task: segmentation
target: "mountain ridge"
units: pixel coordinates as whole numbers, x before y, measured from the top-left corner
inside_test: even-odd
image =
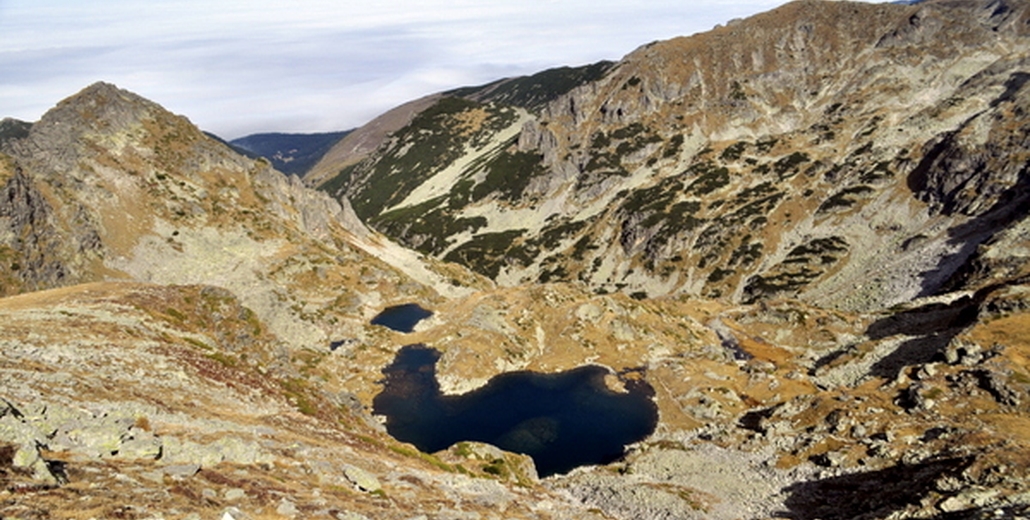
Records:
[[[947,237],[928,241],[938,251],[915,254],[897,266],[907,274],[882,279],[881,285],[835,303],[812,288],[816,279],[840,287],[867,276],[860,267],[872,263],[867,255],[850,262],[852,253],[884,240],[878,234],[822,221],[848,207],[860,208],[893,190],[889,177],[906,174],[926,152],[918,150],[979,112],[1018,101],[1021,82],[1007,77],[1026,63],[1025,5],[1019,2],[987,3],[924,2],[917,5],[861,4],[810,1],[793,3],[707,33],[645,45],[608,70],[606,77],[574,88],[524,123],[515,147],[471,150],[465,159],[393,175],[404,196],[443,168],[454,195],[450,199],[408,200],[407,207],[392,205],[355,208],[371,225],[408,245],[517,284],[529,280],[579,279],[595,290],[716,295],[746,302],[763,294],[804,295],[808,289],[819,304],[867,310],[926,292],[908,271],[934,269],[919,263],[950,248]],[[715,222],[734,216],[721,209],[709,213],[692,200],[647,201],[645,189],[689,184],[688,178],[711,176],[707,190],[734,191],[745,197],[762,182],[745,184],[752,167],[801,184],[796,175],[860,175],[872,184],[850,179],[844,190],[832,191],[832,184],[797,187],[801,193],[814,192],[820,201],[768,185],[765,197],[736,204],[766,213],[776,208],[791,226],[744,244],[744,236],[717,227]],[[352,172],[405,168],[395,152],[413,144],[394,137],[361,165],[355,163],[322,189],[360,201],[363,193],[382,192],[371,174]],[[840,249],[831,271],[802,258],[804,250],[836,242]],[[536,251],[547,236],[561,237],[566,252],[548,259]],[[744,269],[712,270],[713,260],[733,263],[734,256],[754,257]],[[402,220],[410,211],[424,212],[438,230],[432,231]],[[513,193],[543,205],[544,213],[504,202]],[[678,251],[693,245],[710,251],[683,262]],[[901,243],[926,231],[915,228],[890,239]],[[802,272],[771,259],[808,263]],[[915,50],[931,46],[933,60],[919,58]],[[517,156],[523,165],[500,178]],[[584,229],[584,223],[602,215],[601,223]],[[688,229],[670,224],[687,217]],[[916,196],[930,203],[935,196],[924,192]],[[774,237],[795,235],[786,245]],[[998,185],[1020,186],[1011,177]],[[619,236],[621,251],[608,246]],[[674,280],[661,272],[685,274]],[[922,225],[934,227],[932,213]],[[849,24],[856,16],[869,23]]]
[[[985,518],[1026,516],[1030,510],[1030,221],[1027,214],[1027,114],[1025,2],[929,2],[912,7],[802,2],[692,38],[651,44],[541,106],[533,93],[563,91],[576,68],[471,89],[480,99],[439,95],[415,101],[344,138],[321,165],[346,164],[349,173],[315,192],[315,169],[304,180],[278,172],[266,160],[244,157],[153,102],[103,82],[87,87],[0,145],[0,517],[413,518]],[[605,377],[603,393],[650,387],[659,422],[654,432],[611,462],[540,479],[533,465],[533,450],[561,434],[547,417],[522,422],[501,435],[518,441],[521,454],[465,441],[430,455],[389,437],[372,404],[406,345],[422,345],[439,355],[431,371],[414,374],[450,396],[480,390],[496,376],[520,370],[550,374],[586,366]],[[842,71],[829,97],[807,100],[812,85],[770,72],[781,57],[805,75],[805,60],[836,55],[854,39],[823,43],[813,19],[845,27],[855,14],[879,27],[856,27],[867,46],[820,66]],[[382,309],[414,302],[434,313],[406,333],[371,324]],[[701,57],[737,66],[718,71],[678,69],[711,41],[740,53]],[[756,67],[747,35],[784,42],[765,46],[756,77],[734,75]]]

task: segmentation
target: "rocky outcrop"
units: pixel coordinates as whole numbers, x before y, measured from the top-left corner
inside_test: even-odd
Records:
[[[1006,228],[993,234],[990,238],[978,245],[976,250],[949,281],[947,287],[951,289],[967,288],[976,290],[996,284],[1006,284],[1013,280],[1025,281],[1030,273],[1030,216],[1025,215]]]
[[[102,257],[104,253],[98,232],[88,212],[83,207],[73,208],[62,207],[59,213],[43,190],[48,189],[40,185],[18,166],[8,164],[14,174],[5,178],[0,175],[0,202],[0,251],[4,251],[0,265],[0,278],[8,278],[12,282],[0,288],[0,294],[13,294],[23,290],[34,290],[82,282],[92,278],[88,266]],[[66,218],[70,213],[72,217],[71,222]]]

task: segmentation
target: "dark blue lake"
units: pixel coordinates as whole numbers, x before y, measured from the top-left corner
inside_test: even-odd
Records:
[[[567,472],[578,466],[609,463],[623,456],[627,444],[642,440],[654,431],[658,420],[657,407],[652,399],[653,390],[644,380],[625,381],[628,393],[616,393],[603,384],[607,369],[596,366],[587,366],[556,374],[521,372],[504,373],[493,378],[484,387],[462,395],[442,395],[434,370],[441,352],[419,345],[401,348],[392,364],[382,370],[386,376],[384,389],[373,401],[374,412],[385,416],[387,432],[396,439],[413,444],[424,452],[430,453],[444,449],[460,441],[485,442],[509,451],[531,455],[541,477]]]
[[[432,312],[423,308],[416,303],[407,304],[389,307],[381,312],[371,320],[371,324],[384,326],[396,331],[407,333],[413,332],[416,325],[422,320],[432,316]]]

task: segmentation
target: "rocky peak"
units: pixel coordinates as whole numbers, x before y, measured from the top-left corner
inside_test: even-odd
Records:
[[[47,123],[55,122],[74,125],[79,122],[89,128],[110,130],[126,126],[119,121],[138,120],[142,113],[165,110],[155,103],[127,90],[122,89],[113,84],[100,81],[92,84],[60,102],[43,116],[40,122]]]
[[[46,112],[35,126],[37,145],[51,144],[55,147],[66,147],[82,133],[89,132],[112,132],[125,127],[142,119],[146,113],[155,109],[156,105],[130,92],[120,89],[113,84],[97,82],[62,101],[52,109]]]
[[[106,83],[96,83],[61,102],[33,126],[26,137],[7,142],[0,178],[0,281],[6,294],[112,279],[133,279],[156,283],[207,284],[230,290],[265,321],[290,346],[327,344],[362,322],[360,315],[330,317],[405,294],[433,291],[407,277],[404,268],[431,284],[445,285],[434,271],[413,256],[393,255],[390,260],[403,266],[401,271],[376,259],[391,243],[372,238],[348,207],[272,169],[267,161],[249,159],[204,134],[184,117],[172,114],[157,104]],[[334,304],[341,291],[309,274],[315,271],[331,278],[360,267],[366,272],[380,272],[397,285],[387,288],[373,284],[344,298],[342,307]],[[312,314],[312,300],[327,309]],[[355,260],[344,268],[339,259]]]

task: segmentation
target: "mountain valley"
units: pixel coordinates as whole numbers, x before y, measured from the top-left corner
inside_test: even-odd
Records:
[[[910,5],[801,0],[703,33],[644,45],[621,60],[554,70],[436,94],[404,104],[303,158],[311,167],[284,173],[267,159],[247,157],[152,101],[107,83],[95,83],[59,103],[35,123],[3,119],[0,133],[0,518],[335,518],[340,519],[635,518],[1030,518],[1030,54],[1030,2],[1020,0],[927,0]],[[498,436],[526,449],[506,452],[492,443],[463,441],[429,454],[391,437],[375,402],[388,388],[403,406],[430,406],[413,392],[421,381],[454,402],[515,371],[554,374],[586,368],[599,374],[598,392],[616,399],[646,391],[658,414],[655,429],[614,460],[541,477],[531,455],[562,435],[560,424],[541,416],[519,422]],[[429,311],[407,332],[371,323],[385,308],[414,303]],[[402,352],[434,351],[433,363],[397,379]]]

